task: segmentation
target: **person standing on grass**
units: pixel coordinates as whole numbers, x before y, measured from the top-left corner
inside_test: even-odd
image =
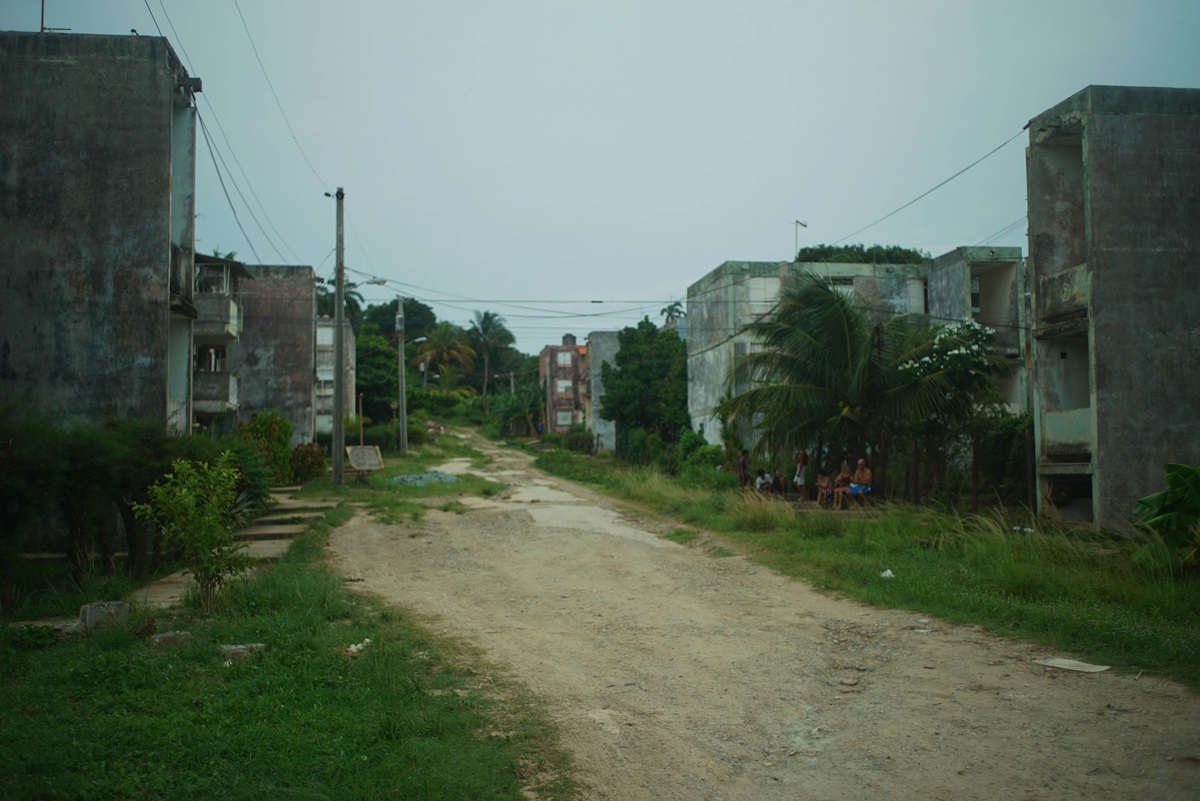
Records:
[[[797,453],[796,460],[796,469],[793,482],[801,501],[806,500],[807,495],[806,488],[806,470],[808,463],[808,459],[806,450],[802,449]]]
[[[740,489],[745,489],[750,482],[749,469],[748,465],[749,453],[748,449],[743,449],[737,463],[737,469],[739,480]]]

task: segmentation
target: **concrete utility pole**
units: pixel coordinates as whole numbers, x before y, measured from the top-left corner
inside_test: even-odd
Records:
[[[406,408],[405,363],[405,320],[403,306],[403,298],[397,297],[397,311],[395,319],[395,326],[398,338],[399,395],[398,400],[399,431],[398,444],[400,455],[406,454],[408,447]]]
[[[344,483],[345,425],[345,396],[346,390],[344,324],[345,320],[344,301],[344,192],[342,187],[338,187],[335,195],[336,201],[336,257],[335,331],[334,336],[335,359],[332,462],[332,480],[336,486]]]

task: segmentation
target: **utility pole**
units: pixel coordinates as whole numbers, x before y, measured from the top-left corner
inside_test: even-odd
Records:
[[[345,398],[346,392],[344,324],[345,320],[344,301],[344,192],[342,187],[338,187],[335,195],[336,201],[336,257],[335,329],[334,336],[335,362],[332,461],[332,480],[336,486],[344,483],[345,427]]]
[[[398,443],[399,451],[402,456],[406,454],[408,447],[406,407],[405,344],[405,321],[403,305],[403,298],[397,297],[397,311],[395,319],[395,326],[398,338],[399,395],[398,400],[399,430]]]

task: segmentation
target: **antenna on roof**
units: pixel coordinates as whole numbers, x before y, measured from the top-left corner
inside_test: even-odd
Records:
[[[41,5],[41,20],[40,31],[41,33],[52,32],[63,32],[70,31],[70,28],[65,28],[45,27],[45,4],[46,0],[42,0]]]

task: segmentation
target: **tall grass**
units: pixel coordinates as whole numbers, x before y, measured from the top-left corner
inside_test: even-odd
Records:
[[[183,629],[193,634],[188,645],[154,649],[135,632],[148,624],[150,610],[134,610],[130,628],[63,641],[35,630],[0,628],[0,743],[0,798],[205,798],[442,799],[482,798],[519,801],[534,789],[546,800],[573,797],[566,755],[558,748],[552,728],[522,697],[524,690],[493,681],[487,667],[451,643],[434,640],[400,612],[352,595],[319,560],[329,526],[318,526],[298,538],[286,557],[249,580],[232,582],[209,617],[186,611],[156,612],[159,630]],[[234,643],[264,643],[266,649],[243,661],[226,661],[216,647]],[[348,645],[371,642],[353,656]]]

